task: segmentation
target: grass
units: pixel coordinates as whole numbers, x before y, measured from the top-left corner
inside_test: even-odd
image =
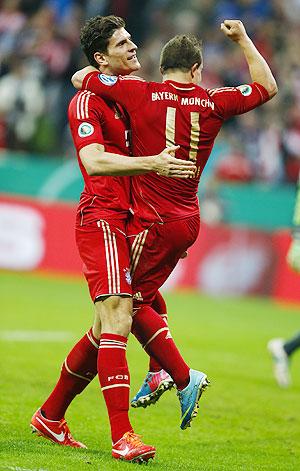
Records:
[[[280,390],[274,382],[271,370],[271,361],[266,351],[267,340],[275,336],[289,336],[299,329],[299,313],[296,307],[278,305],[266,299],[213,299],[194,293],[168,294],[167,301],[173,335],[185,358],[192,367],[201,369],[208,373],[212,385],[201,400],[200,411],[191,428],[185,431],[179,430],[179,407],[175,392],[167,392],[157,405],[144,410],[131,410],[131,418],[137,432],[142,434],[145,442],[157,446],[157,458],[147,466],[154,470],[207,470],[214,471],[293,470],[300,469],[299,439],[300,435],[300,381],[299,354],[295,354],[291,367],[293,386],[287,390]],[[32,414],[47,396],[56,382],[62,361],[73,344],[91,324],[93,311],[84,282],[76,279],[58,278],[29,274],[12,274],[4,272],[0,275],[1,297],[1,331],[59,331],[70,333],[66,341],[19,341],[0,338],[1,371],[0,420],[0,470],[37,471],[99,470],[103,471],[132,469],[135,465],[113,461],[110,456],[111,446],[106,410],[96,380],[72,403],[67,414],[68,423],[75,437],[87,444],[89,450],[77,450],[60,447],[30,434],[29,423]],[[133,338],[129,342],[128,355],[132,381],[132,394],[140,385],[147,369],[147,357]]]

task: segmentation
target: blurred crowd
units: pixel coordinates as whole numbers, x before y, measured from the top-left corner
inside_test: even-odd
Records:
[[[178,33],[191,33],[202,37],[204,49],[204,59],[203,86],[208,88],[237,85],[249,82],[249,73],[241,51],[224,36],[219,27],[224,18],[238,18],[243,21],[249,34],[272,68],[279,86],[279,94],[267,106],[227,122],[218,140],[218,156],[212,166],[214,174],[222,180],[239,181],[296,182],[300,167],[300,57],[299,48],[300,26],[300,0],[189,0],[84,0],[0,0],[0,148],[21,150],[49,156],[56,155],[72,158],[74,154],[67,124],[67,108],[74,91],[69,79],[75,70],[86,64],[79,42],[79,31],[86,19],[97,14],[116,14],[124,17],[134,40],[138,45],[143,77],[152,80],[160,80],[158,65],[160,48],[169,38]]]

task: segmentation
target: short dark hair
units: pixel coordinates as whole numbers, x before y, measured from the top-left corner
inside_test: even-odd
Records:
[[[85,24],[81,30],[80,35],[81,46],[90,64],[98,68],[98,65],[94,58],[94,53],[99,52],[106,53],[109,41],[116,30],[125,27],[125,22],[122,18],[113,15],[107,16],[101,16],[99,15],[89,19]]]
[[[169,69],[179,69],[185,71],[190,70],[192,66],[196,63],[200,66],[202,62],[202,41],[194,36],[190,35],[177,35],[167,42],[163,48],[161,52],[160,59],[160,66],[162,70],[162,73],[164,73]]]

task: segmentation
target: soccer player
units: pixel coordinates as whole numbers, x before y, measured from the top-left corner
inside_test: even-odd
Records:
[[[134,177],[132,185],[134,216],[127,229],[130,236],[132,252],[131,271],[133,278],[134,304],[133,332],[139,338],[146,351],[156,358],[175,381],[181,406],[181,428],[186,429],[196,412],[198,401],[207,380],[205,373],[190,369],[178,352],[174,354],[170,332],[150,306],[156,292],[174,268],[181,255],[196,239],[199,228],[199,214],[197,191],[200,176],[210,154],[216,137],[223,123],[227,118],[249,111],[266,102],[277,93],[277,85],[269,67],[248,36],[242,23],[238,20],[225,20],[220,27],[225,35],[239,45],[247,60],[252,83],[235,87],[225,87],[209,90],[200,87],[202,64],[202,46],[195,37],[180,35],[170,40],[164,47],[161,54],[160,67],[163,77],[163,83],[147,82],[137,77],[110,77],[109,84],[106,77],[88,67],[75,74],[73,81],[76,87],[86,89],[107,99],[115,99],[125,107],[130,117],[134,153],[145,155],[149,152],[153,153],[161,146],[167,144],[181,146],[176,155],[196,163],[197,169],[195,176],[187,180],[174,180],[171,185],[164,177],[152,173],[142,176]]]
[[[290,367],[290,362],[291,358],[295,351],[300,348],[300,331],[294,336],[287,340],[280,338],[275,338],[270,340],[268,344],[268,349],[272,356],[273,362],[273,368],[274,376],[276,380],[278,385],[283,388],[287,388],[291,384]]]
[[[286,341],[280,338],[276,338],[269,341],[268,348],[272,356],[273,362],[273,368],[275,379],[280,387],[288,387],[291,383],[290,371],[289,370],[290,360],[295,351],[300,348],[300,331],[294,336]],[[296,199],[294,212],[293,223],[292,239],[287,256],[287,261],[291,268],[298,273],[300,273],[300,174],[299,176]]]
[[[193,175],[195,168],[193,164],[178,160],[171,155],[177,147],[171,147],[153,156],[138,158],[129,157],[129,131],[128,120],[122,107],[111,100],[105,101],[88,91],[78,92],[71,102],[69,109],[69,121],[85,185],[78,208],[76,226],[76,239],[79,251],[84,264],[84,273],[87,279],[92,299],[95,303],[95,318],[94,325],[69,353],[63,365],[59,380],[51,394],[32,418],[31,427],[39,434],[59,444],[75,447],[86,447],[72,437],[64,417],[67,408],[76,395],[82,392],[97,373],[107,405],[111,428],[113,445],[113,457],[130,461],[140,459],[147,461],[156,452],[152,446],[144,445],[134,432],[128,417],[129,399],[129,374],[126,358],[127,337],[131,329],[132,293],[129,266],[129,252],[125,232],[125,224],[130,210],[130,181],[127,175],[149,172],[156,172],[163,175],[184,178]],[[107,74],[118,73],[128,74],[140,67],[136,54],[136,47],[125,29],[123,19],[115,17],[98,17],[88,21],[82,32],[82,39],[89,59]],[[158,293],[155,302],[165,310],[162,298]]]

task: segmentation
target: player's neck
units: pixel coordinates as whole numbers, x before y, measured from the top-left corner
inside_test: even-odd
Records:
[[[169,71],[163,75],[162,80],[163,82],[167,80],[170,80],[181,83],[187,83],[185,84],[192,83],[193,83],[193,79],[191,74],[190,72],[186,72],[175,70],[177,71],[170,72],[172,71]]]

